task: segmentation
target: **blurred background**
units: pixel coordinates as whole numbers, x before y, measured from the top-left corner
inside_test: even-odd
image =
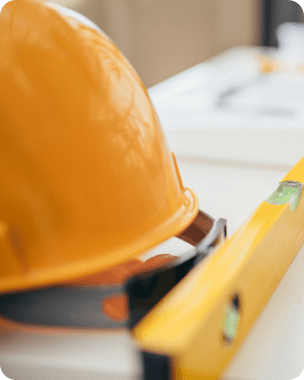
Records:
[[[203,209],[217,217],[223,216],[229,220],[229,231],[234,231],[259,202],[270,194],[277,184],[273,176],[279,180],[303,156],[304,136],[304,20],[302,6],[291,0],[51,0],[56,3],[77,11],[93,21],[108,34],[133,65],[147,87],[172,151],[176,154],[185,183],[197,191],[200,199],[209,199]],[[243,194],[250,192],[250,203],[247,196],[243,196],[243,203],[240,208],[240,195],[234,196],[244,184]],[[205,182],[211,184],[208,194]],[[239,199],[233,208],[232,199]],[[223,183],[227,185],[223,196]]]
[[[247,45],[277,46],[277,41],[275,32],[278,25],[287,21],[303,22],[303,12],[297,3],[287,0],[139,0],[53,0],[54,2],[76,10],[91,19],[109,35],[133,65],[148,88],[167,78],[234,46]]]

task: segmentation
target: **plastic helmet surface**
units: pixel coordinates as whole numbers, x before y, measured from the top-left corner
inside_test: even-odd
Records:
[[[169,150],[161,128],[145,87],[132,67],[110,40],[102,33],[69,17],[65,17],[44,3],[31,0],[14,0],[3,7],[0,17],[0,155],[0,292],[2,293],[59,283],[106,269],[140,255],[156,245],[186,229],[197,215],[198,205],[195,193],[183,186],[174,157]]]

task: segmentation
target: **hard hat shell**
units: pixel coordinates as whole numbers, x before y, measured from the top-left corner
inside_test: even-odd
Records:
[[[108,268],[137,256],[165,240],[182,232],[198,214],[198,202],[193,191],[183,186],[174,157],[169,150],[156,114],[143,84],[131,66],[116,47],[105,35],[71,18],[62,16],[55,10],[40,2],[31,0],[14,0],[3,7],[0,17],[0,176],[0,289],[2,293],[58,283]]]

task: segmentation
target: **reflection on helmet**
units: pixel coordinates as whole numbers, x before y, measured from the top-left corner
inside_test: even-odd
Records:
[[[3,7],[0,17],[0,174],[1,178],[0,199],[0,293],[58,283],[106,269],[140,255],[154,246],[186,229],[197,215],[198,206],[195,194],[183,186],[175,160],[168,148],[156,114],[144,86],[133,69],[115,46],[105,35],[71,18],[62,16],[55,10],[42,3],[31,0],[14,0]]]

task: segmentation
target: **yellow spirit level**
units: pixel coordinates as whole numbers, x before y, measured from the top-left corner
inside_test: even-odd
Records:
[[[169,357],[171,378],[187,380],[202,379],[218,379],[225,368],[238,349],[297,254],[304,241],[304,200],[301,196],[304,182],[304,157],[283,179],[278,188],[267,200],[262,202],[236,233],[190,272],[152,309],[150,313],[137,324],[132,332],[144,351]]]

